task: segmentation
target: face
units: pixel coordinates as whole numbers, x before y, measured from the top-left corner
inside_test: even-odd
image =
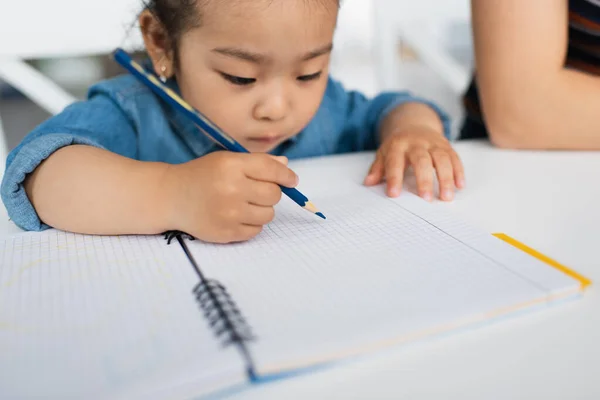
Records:
[[[179,67],[176,73],[180,89],[185,99],[251,152],[268,152],[284,141],[297,134],[308,124],[317,111],[326,88],[331,47],[337,16],[337,1],[311,0],[221,0],[208,2],[202,9],[202,26],[184,34],[179,43]]]

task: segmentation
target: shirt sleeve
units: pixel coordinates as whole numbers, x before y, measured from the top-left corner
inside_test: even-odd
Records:
[[[330,78],[324,101],[329,102],[328,109],[336,113],[335,118],[340,120],[341,133],[340,131],[339,151],[362,151],[375,150],[379,144],[379,129],[386,116],[397,107],[405,103],[418,102],[429,106],[436,112],[442,122],[444,136],[450,140],[451,128],[451,122],[449,116],[435,103],[427,99],[415,96],[407,91],[383,92],[370,99],[358,91],[348,91],[338,82]]]
[[[24,182],[28,174],[34,171],[40,163],[57,150],[63,147],[76,144],[87,145],[109,150],[127,157],[135,158],[137,151],[137,136],[132,124],[119,105],[115,103],[111,97],[101,91],[91,91],[88,100],[74,103],[66,108],[59,114],[50,118],[32,131],[23,140],[7,157],[5,173],[0,188],[0,194],[9,216],[16,225],[25,230],[40,231],[50,227],[41,221],[27,195],[24,188]]]

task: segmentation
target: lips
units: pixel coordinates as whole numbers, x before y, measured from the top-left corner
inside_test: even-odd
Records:
[[[281,135],[263,135],[265,136],[261,136],[251,137],[247,139],[250,141],[260,143],[266,143],[264,144],[270,143],[274,143],[282,139],[284,137]]]

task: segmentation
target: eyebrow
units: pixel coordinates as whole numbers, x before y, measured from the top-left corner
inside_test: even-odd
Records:
[[[214,52],[227,56],[236,58],[258,64],[263,63],[269,58],[266,55],[245,50],[240,48],[228,47],[221,47],[211,50]],[[326,45],[311,51],[300,57],[301,61],[308,61],[331,52],[334,44],[330,43]]]

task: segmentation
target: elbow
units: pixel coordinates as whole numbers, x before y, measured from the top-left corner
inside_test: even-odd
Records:
[[[490,141],[494,146],[502,149],[517,150],[545,150],[549,147],[547,141],[538,133],[539,129],[532,124],[510,124],[510,126],[501,123],[497,124],[491,123],[487,127]]]
[[[561,75],[557,75],[548,71],[542,71],[537,77],[528,72],[514,73],[521,79],[509,80],[500,78],[491,82],[488,76],[487,83],[481,82],[478,89],[481,112],[488,134],[491,143],[498,148],[520,150],[556,150],[572,147],[567,137],[570,127],[563,116],[565,112],[564,104],[566,89]]]
[[[503,149],[511,149],[516,150],[525,148],[525,144],[522,136],[525,129],[520,129],[519,127],[507,126],[502,123],[487,122],[487,128],[490,142],[496,147]]]
[[[489,135],[490,142],[496,147],[504,149],[523,150],[532,150],[545,149],[548,145],[547,140],[544,135],[548,128],[543,126],[544,122],[536,118],[536,114],[533,109],[522,102],[512,102],[518,106],[501,107],[496,108],[485,114],[486,127]]]

